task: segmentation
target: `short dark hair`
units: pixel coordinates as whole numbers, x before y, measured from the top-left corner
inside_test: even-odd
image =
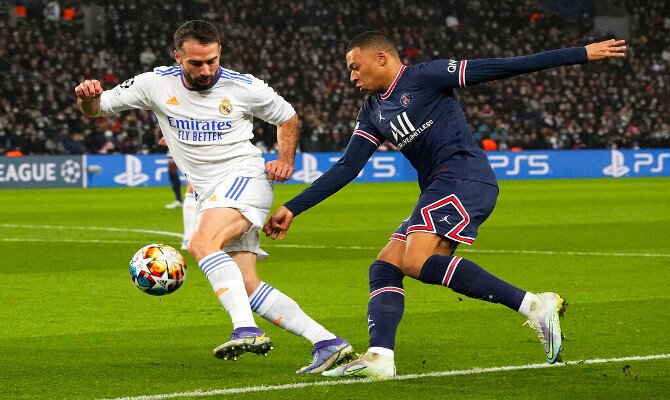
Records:
[[[346,50],[347,53],[356,47],[360,47],[361,49],[372,48],[388,51],[394,54],[398,54],[395,44],[391,38],[382,32],[378,31],[366,31],[355,36],[349,43]]]
[[[221,41],[218,29],[215,26],[208,22],[200,20],[192,20],[183,24],[175,31],[173,39],[174,47],[177,50],[182,50],[183,43],[188,40],[192,39],[196,41],[200,44],[207,44],[214,43],[221,44]]]

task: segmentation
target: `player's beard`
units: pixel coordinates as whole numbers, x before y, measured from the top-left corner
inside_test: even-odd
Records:
[[[205,76],[201,76],[197,79],[187,72],[183,70],[183,78],[193,89],[197,91],[206,90],[212,87],[215,83],[215,75],[206,76],[210,79],[206,82],[208,83],[204,83],[200,80]]]

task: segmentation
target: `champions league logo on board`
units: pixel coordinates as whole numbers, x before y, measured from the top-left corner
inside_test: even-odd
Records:
[[[412,95],[408,92],[403,94],[402,94],[400,98],[400,103],[403,107],[407,107],[412,103],[413,99]]]
[[[79,181],[82,175],[82,169],[80,163],[72,160],[68,160],[61,164],[61,169],[60,174],[64,181],[71,184],[75,183]]]

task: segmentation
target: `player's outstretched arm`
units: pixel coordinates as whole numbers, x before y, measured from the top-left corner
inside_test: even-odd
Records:
[[[358,175],[378,147],[360,136],[354,135],[348,145],[342,158],[302,192],[281,206],[268,220],[263,229],[266,235],[274,239],[284,239],[293,219],[298,215],[324,200],[344,187]]]
[[[280,206],[273,214],[264,225],[263,230],[266,236],[274,240],[274,239],[278,238],[283,241],[294,217],[293,213],[285,206]]]
[[[279,152],[278,159],[267,162],[265,166],[268,176],[271,181],[284,182],[290,179],[294,171],[294,164],[295,156],[299,139],[299,120],[296,114],[277,127],[277,140],[279,148]]]
[[[103,92],[100,82],[97,80],[86,80],[79,84],[75,89],[75,93],[77,96],[77,105],[79,109],[83,114],[91,117],[97,115],[100,110],[100,97]]]
[[[504,58],[496,58],[465,60],[438,60],[418,65],[416,76],[425,84],[432,87],[451,88],[467,87],[490,81],[503,79],[556,67],[579,64],[613,58],[624,57],[626,48],[623,40],[610,39],[610,40],[594,43],[581,47],[566,48],[546,51],[529,55]]]
[[[585,46],[588,60],[589,62],[596,61],[600,61],[609,58],[618,58],[625,57],[625,52],[626,48],[624,40],[609,39],[605,41],[593,43]]]

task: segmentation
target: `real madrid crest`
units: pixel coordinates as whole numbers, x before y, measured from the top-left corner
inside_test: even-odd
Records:
[[[233,108],[231,101],[228,98],[224,97],[219,105],[219,111],[224,115],[228,115],[232,112]]]

